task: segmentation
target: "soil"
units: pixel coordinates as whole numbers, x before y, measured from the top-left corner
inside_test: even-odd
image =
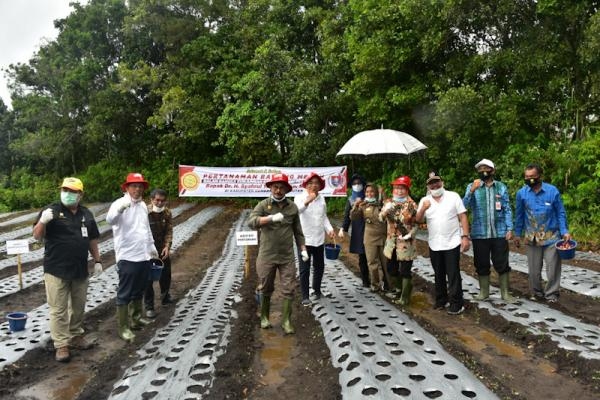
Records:
[[[432,285],[415,276],[412,304],[403,311],[434,335],[449,353],[459,360],[502,399],[567,399],[590,400],[600,398],[600,362],[585,360],[570,352],[560,349],[546,337],[530,335],[522,327],[471,306],[461,316],[450,316],[442,311],[433,310]],[[240,289],[242,300],[235,305],[237,318],[233,319],[231,335],[227,351],[217,362],[214,384],[202,399],[245,399],[268,400],[341,399],[339,372],[333,365],[320,326],[308,309],[295,300],[292,318],[296,331],[296,335],[284,335],[278,324],[281,300],[276,289],[273,299],[272,321],[274,329],[260,330],[254,292],[256,276],[252,267]],[[106,399],[125,369],[136,360],[136,350],[152,337],[156,329],[167,324],[175,305],[159,306],[156,322],[136,333],[135,343],[127,344],[117,336],[114,302],[110,302],[86,315],[85,326],[89,337],[98,343],[88,351],[73,351],[71,363],[56,363],[52,349],[39,349],[29,352],[17,362],[0,371],[0,399]],[[176,299],[198,284],[214,261],[219,258],[230,227],[237,219],[240,211],[234,203],[220,203],[226,206],[225,211],[200,229],[172,258],[173,275],[172,292]],[[567,314],[593,324],[600,324],[600,301],[562,289],[559,303],[550,305]],[[0,313],[13,308],[30,309],[45,303],[44,287],[39,285],[1,299]],[[527,295],[527,276],[514,271],[510,276],[513,295],[523,296]],[[358,276],[357,256],[348,253],[348,238],[342,244],[341,260]],[[182,221],[210,203],[201,203],[177,218],[175,222]],[[461,256],[461,268],[473,276],[472,259]],[[578,266],[600,271],[600,264],[588,261],[578,261]],[[419,243],[420,254],[427,256],[427,244]],[[0,278],[16,272],[0,270]],[[250,260],[254,258],[256,249],[251,247]],[[492,272],[492,284],[496,284],[496,275]],[[24,265],[24,271],[34,266]]]

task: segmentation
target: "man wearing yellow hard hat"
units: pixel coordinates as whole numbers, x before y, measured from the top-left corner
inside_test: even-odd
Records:
[[[45,207],[39,214],[33,229],[33,235],[36,240],[45,240],[44,263],[44,276],[50,320],[50,333],[56,350],[55,359],[60,362],[68,362],[71,356],[69,348],[84,350],[90,348],[91,344],[84,338],[83,321],[88,284],[88,251],[95,261],[94,274],[100,274],[102,270],[98,245],[99,231],[92,212],[80,204],[84,190],[84,186],[80,178],[66,177],[60,187],[60,201]]]

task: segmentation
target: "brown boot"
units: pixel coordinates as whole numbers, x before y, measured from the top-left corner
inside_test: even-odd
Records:
[[[73,337],[72,337],[69,343],[69,346],[75,349],[80,350],[85,350],[89,349],[93,347],[94,343],[90,342],[85,339],[83,335],[78,335]]]
[[[70,361],[70,354],[68,346],[64,346],[56,349],[55,358],[56,361],[61,362],[66,362]]]

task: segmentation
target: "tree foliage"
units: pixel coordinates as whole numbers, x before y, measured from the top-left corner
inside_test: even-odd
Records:
[[[446,0],[308,0],[92,0],[84,6],[75,4],[73,14],[55,22],[60,34],[55,41],[44,43],[28,62],[9,67],[12,109],[0,102],[0,180],[5,191],[3,208],[35,205],[52,195],[50,186],[35,182],[59,181],[62,176],[76,174],[89,180],[90,198],[106,200],[118,194],[118,184],[127,171],[135,169],[150,174],[150,180],[176,191],[177,164],[238,166],[263,164],[301,166],[316,166],[344,163],[385,184],[395,175],[408,173],[415,178],[415,195],[421,195],[427,168],[439,168],[449,188],[461,192],[474,175],[473,165],[481,158],[491,158],[498,164],[498,173],[515,192],[521,184],[522,168],[533,160],[546,166],[546,178],[560,187],[577,232],[590,238],[600,232],[597,209],[600,178],[597,166],[600,105],[600,31],[599,0]],[[354,133],[383,126],[411,133],[429,146],[426,152],[399,160],[336,160],[336,152]]]

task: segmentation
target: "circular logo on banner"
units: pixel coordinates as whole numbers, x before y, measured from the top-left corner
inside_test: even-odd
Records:
[[[196,173],[192,172],[188,172],[184,174],[183,175],[181,179],[181,183],[184,189],[187,190],[193,190],[197,189],[200,183],[200,179],[198,175]]]

